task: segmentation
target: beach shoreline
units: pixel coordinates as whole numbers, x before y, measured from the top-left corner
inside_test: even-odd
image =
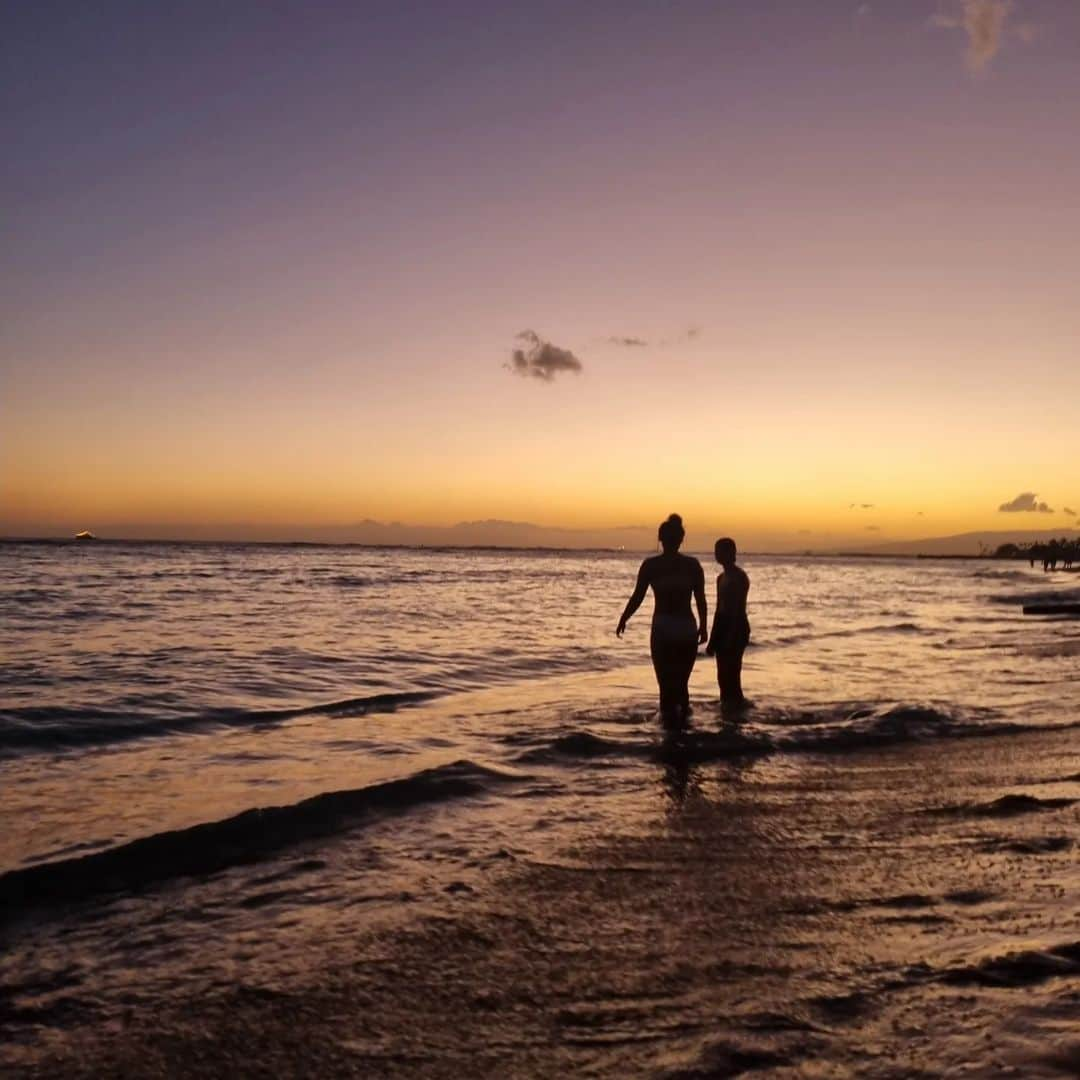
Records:
[[[12,1076],[349,1076],[731,1075],[747,1068],[771,1075],[935,1075],[963,1069],[970,1075],[1067,1075],[1080,1059],[1080,1041],[1065,1036],[1080,1016],[1080,932],[1075,915],[1079,878],[1073,838],[1080,815],[1080,756],[1072,731],[1059,730],[777,760],[696,762],[671,745],[635,815],[580,822],[575,839],[544,855],[507,853],[399,917],[356,921],[331,965],[294,946],[268,978],[238,968],[231,988],[191,995],[178,978],[173,995],[116,1009],[105,1022],[60,994],[40,997],[38,1024],[29,1006],[8,1004],[6,1018],[20,1034],[3,1053]],[[271,901],[250,952],[273,954],[285,940]],[[180,905],[193,884],[179,880],[160,889]],[[364,847],[362,837],[323,842]],[[123,977],[110,991],[123,1001]],[[50,1033],[50,1015],[65,1017]]]

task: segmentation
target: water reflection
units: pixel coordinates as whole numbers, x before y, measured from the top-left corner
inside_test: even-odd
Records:
[[[661,783],[666,796],[677,809],[690,798],[702,798],[702,771],[694,756],[689,722],[676,721],[664,725],[662,739],[658,752],[658,758],[663,766]]]

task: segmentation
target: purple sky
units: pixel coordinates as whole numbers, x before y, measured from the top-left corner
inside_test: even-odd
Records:
[[[3,336],[1,340],[0,533],[209,529],[240,536],[246,523],[345,523],[367,517],[437,523],[496,516],[582,527],[649,521],[678,508],[691,519],[746,536],[906,536],[1013,525],[997,507],[1028,491],[1054,511],[1023,513],[1024,527],[1067,527],[1080,498],[1075,460],[1080,374],[1075,238],[1080,234],[1080,5],[1070,1],[615,3],[19,4],[5,25]],[[580,361],[547,380],[515,377],[511,356],[526,329]],[[850,503],[874,505],[855,522]]]

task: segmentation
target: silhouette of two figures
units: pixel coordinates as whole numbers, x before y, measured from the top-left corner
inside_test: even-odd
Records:
[[[716,541],[715,556],[725,571],[717,578],[717,601],[711,633],[707,631],[707,608],[703,570],[698,560],[679,551],[686,534],[680,515],[672,514],[657,529],[662,552],[642,562],[634,589],[620,618],[615,634],[621,637],[631,616],[637,611],[651,587],[654,597],[654,610],[650,636],[650,652],[659,690],[660,715],[666,726],[684,724],[691,714],[688,685],[697,656],[698,645],[707,643],[707,654],[716,658],[722,708],[729,712],[747,706],[741,685],[742,656],[751,634],[745,608],[750,579],[736,564],[736,545],[729,537]],[[691,596],[696,608],[697,620],[691,609]]]

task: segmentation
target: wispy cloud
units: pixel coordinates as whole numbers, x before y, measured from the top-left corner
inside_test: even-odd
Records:
[[[875,508],[875,504],[871,503],[853,503],[855,502],[849,504],[848,510],[869,510]]]
[[[999,53],[1005,38],[1008,19],[1014,8],[1013,0],[949,0],[939,12],[931,17],[930,24],[938,28],[963,30],[967,37],[967,66],[974,75],[983,71]]]
[[[657,341],[658,345],[662,346],[681,345],[696,341],[702,336],[703,330],[700,326],[694,325],[690,325],[683,331],[675,335],[662,338]]]
[[[610,335],[596,339],[600,343],[626,348],[665,347],[688,344],[701,338],[703,330],[700,326],[692,324],[677,333],[665,335],[653,338],[644,338],[639,336],[622,334]]]
[[[1013,513],[1024,512],[1050,514],[1055,512],[1044,502],[1038,501],[1036,493],[1030,492],[1023,492],[1010,501],[1002,504],[998,508],[999,512]]]
[[[506,365],[513,373],[525,377],[533,377],[548,382],[552,381],[558,374],[566,372],[581,373],[583,369],[582,363],[570,350],[559,347],[543,339],[532,330],[524,330],[516,336],[516,340],[526,342],[526,348],[513,348],[510,363]]]
[[[864,527],[865,531],[872,532],[881,532],[880,527],[876,525],[868,525]]]
[[[1063,507],[1063,513],[1070,516],[1077,517],[1077,512],[1069,507]]]

